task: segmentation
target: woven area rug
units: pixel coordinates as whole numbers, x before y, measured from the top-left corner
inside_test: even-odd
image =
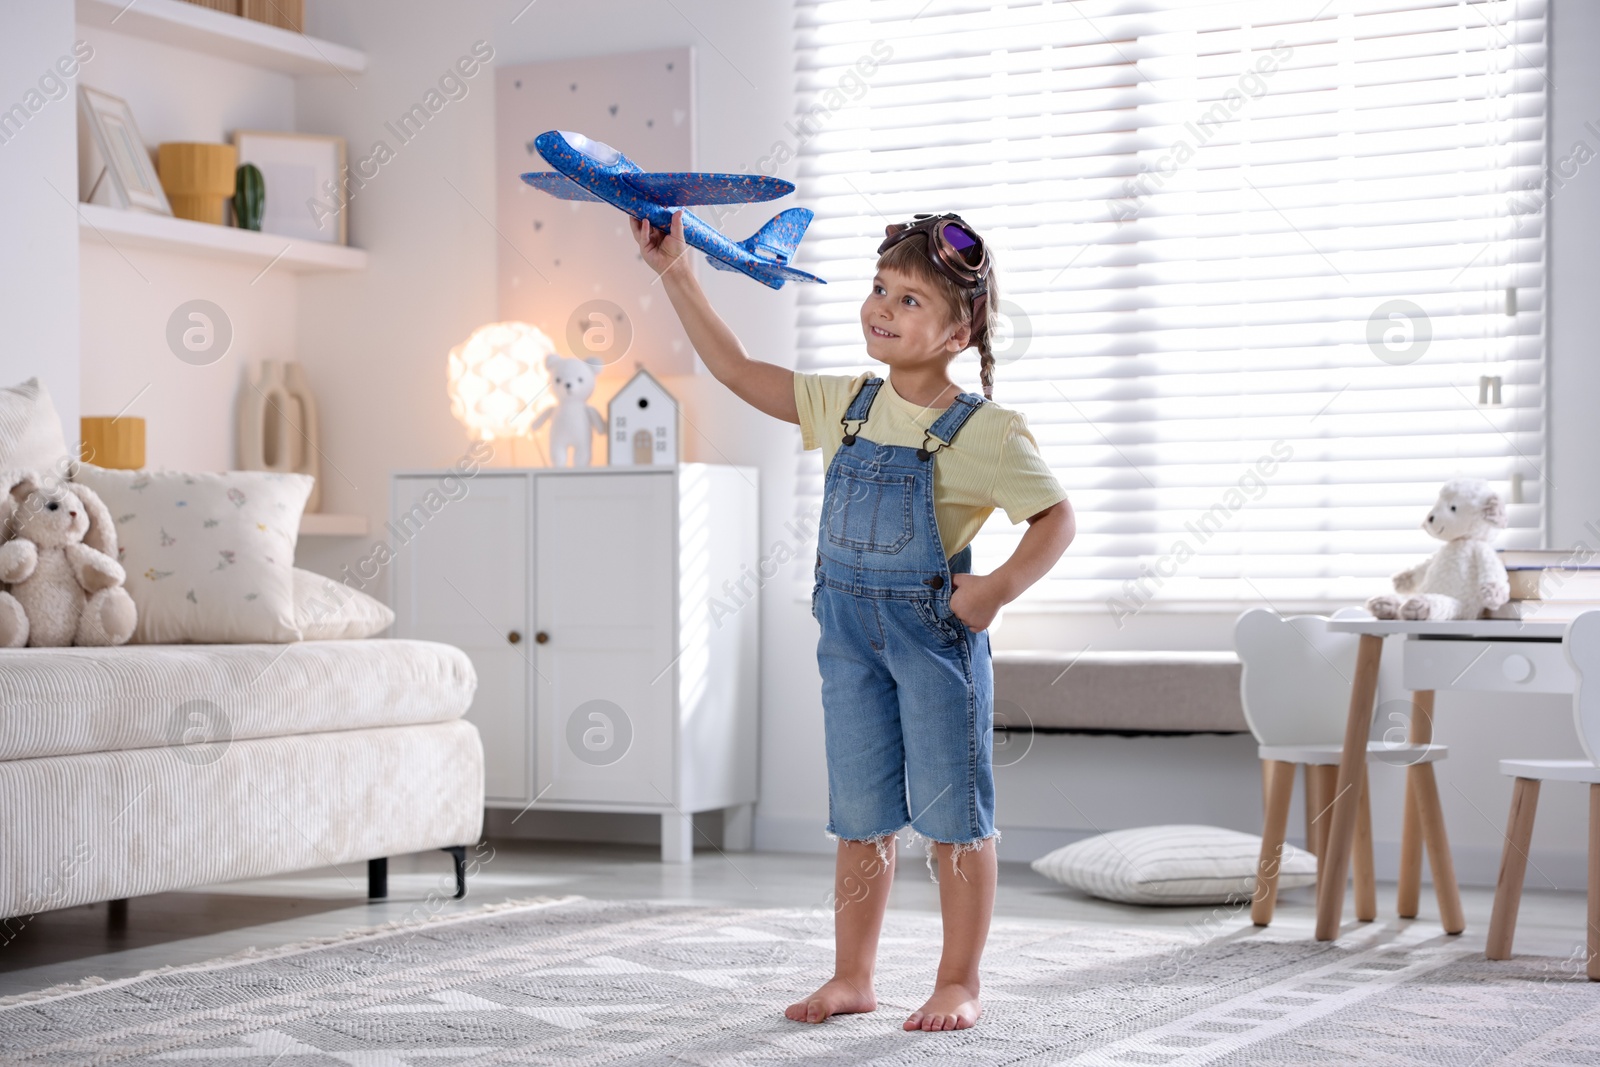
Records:
[[[880,952],[879,1011],[810,1025],[783,1019],[782,1008],[828,975],[832,959],[831,910],[717,908],[566,898],[504,904],[445,919],[397,924],[348,937],[0,1001],[0,1062],[11,1064],[259,1064],[265,1067],[420,1067],[510,1063],[711,1065],[959,1063],[963,1065],[1458,1064],[1600,1064],[1600,987],[1584,980],[1581,960],[1529,957],[1494,964],[1426,922],[1364,924],[1331,945],[1315,943],[1305,925],[1286,921],[1258,931],[1239,912],[1214,912],[1188,929],[996,920],[985,958],[984,1018],[971,1030],[936,1034],[902,1032],[899,1023],[927,994],[939,952],[938,916],[890,911]]]

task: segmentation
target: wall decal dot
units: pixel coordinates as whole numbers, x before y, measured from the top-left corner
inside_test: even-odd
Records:
[[[533,228],[538,231],[542,229],[542,221],[538,220],[533,220]]]
[[[523,86],[521,80],[515,80],[513,84],[514,84],[514,88],[519,89]]]
[[[614,116],[618,113],[618,105],[612,103],[608,109],[611,115]]]
[[[570,90],[574,92],[577,91],[577,84],[573,82],[570,86]]]
[[[654,125],[653,119],[647,119],[647,128],[653,128],[653,123]]]

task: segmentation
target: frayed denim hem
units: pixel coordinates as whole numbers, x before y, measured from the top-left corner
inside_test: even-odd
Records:
[[[993,840],[997,846],[1002,834],[997,828],[990,836],[965,842],[941,842],[920,833],[913,828],[908,828],[911,838],[910,844],[914,845],[920,837],[924,845],[926,864],[930,874],[930,881],[937,883],[937,871],[934,865],[934,845],[939,844],[952,845],[952,866],[956,873],[965,880],[966,876],[959,866],[959,860],[962,855],[971,852],[981,851],[986,841]]]
[[[824,834],[831,840],[835,842],[847,842],[855,844],[862,844],[870,842],[875,845],[878,861],[885,869],[890,866],[892,859],[888,854],[888,840],[897,838],[899,830],[890,830],[865,838],[858,839],[844,838],[831,831],[824,829]]]

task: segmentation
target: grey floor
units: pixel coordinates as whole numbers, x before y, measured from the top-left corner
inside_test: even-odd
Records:
[[[697,851],[693,865],[664,866],[653,847],[496,839],[462,902],[451,900],[450,859],[440,852],[391,859],[388,900],[368,903],[364,864],[136,898],[129,902],[125,923],[113,922],[105,904],[64,909],[6,923],[0,943],[0,995],[35,990],[92,976],[113,980],[158,967],[204,961],[252,947],[263,949],[395,920],[459,912],[506,899],[576,894],[595,899],[650,899],[698,904],[758,907],[826,907],[832,884],[832,858],[822,855]],[[1002,863],[996,913],[1001,918],[1061,920],[1113,925],[1216,926],[1213,908],[1139,908],[1092,900],[1059,887],[1020,863]],[[1516,952],[1568,958],[1583,942],[1586,903],[1582,894],[1530,890],[1524,898],[1516,939]],[[903,850],[890,907],[937,912],[939,899],[920,855]],[[1468,926],[1463,943],[1481,949],[1492,902],[1490,889],[1463,890]],[[1278,913],[1285,922],[1310,923],[1313,909],[1311,889],[1285,892]],[[1393,885],[1380,885],[1380,918],[1393,912]],[[1420,923],[1437,921],[1432,899],[1425,895]],[[1228,922],[1246,923],[1249,917],[1233,915]]]

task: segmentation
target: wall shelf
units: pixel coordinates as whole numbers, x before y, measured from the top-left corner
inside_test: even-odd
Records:
[[[290,74],[360,74],[368,64],[364,52],[288,30],[176,0],[76,0],[77,22]]]
[[[370,528],[366,515],[351,515],[324,513],[304,513],[301,518],[299,532],[301,536],[365,536]]]
[[[142,247],[227,261],[251,263],[265,270],[268,266],[296,273],[360,270],[367,266],[368,252],[348,246],[291,238],[131,210],[122,210],[94,204],[78,204],[80,239],[110,244],[113,248]]]

